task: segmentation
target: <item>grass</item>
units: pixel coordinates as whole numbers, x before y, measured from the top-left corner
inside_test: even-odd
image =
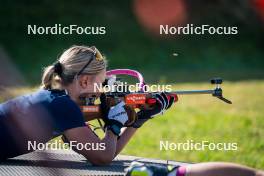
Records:
[[[207,95],[188,95],[179,97],[179,102],[175,105],[162,116],[156,117],[143,126],[136,134],[122,152],[124,154],[172,160],[192,162],[221,161],[234,162],[243,164],[257,168],[264,168],[264,124],[263,117],[264,111],[263,107],[264,101],[264,81],[241,81],[236,83],[225,82],[223,86],[225,96],[232,100],[233,104],[229,105]],[[237,143],[238,147],[238,151],[186,151],[180,150],[160,151],[159,146],[160,140],[168,141],[174,143],[186,142],[188,140],[192,140],[196,142],[200,142],[204,140],[215,142]],[[199,89],[208,88],[208,84],[202,83],[183,83],[174,85],[174,89]],[[18,95],[27,92],[33,89],[22,88],[24,89],[9,90],[9,95]]]
[[[264,168],[264,141],[262,140],[264,133],[263,109],[264,99],[264,81],[244,81],[246,82],[226,83],[224,85],[225,96],[229,98],[233,101],[232,105],[225,104],[218,100],[206,95],[188,96],[181,97],[178,103],[165,114],[152,120],[140,129],[122,153],[127,154],[166,159],[194,162],[217,161],[226,161],[244,164],[254,167],[260,168]],[[176,143],[185,142],[190,139],[199,142],[206,140],[212,142],[229,142],[238,144],[238,151],[184,151],[180,150],[170,151],[159,151],[159,146],[160,140]],[[208,84],[196,83],[184,84],[174,85],[178,89],[207,88]]]

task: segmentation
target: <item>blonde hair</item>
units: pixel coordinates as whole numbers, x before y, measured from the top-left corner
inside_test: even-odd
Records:
[[[105,69],[107,65],[107,61],[106,60],[99,51],[95,47],[79,46],[75,45],[64,51],[55,64],[45,67],[44,70],[42,77],[42,83],[41,87],[44,89],[61,89],[63,85],[67,85],[73,82],[74,79],[79,73],[82,69],[82,74],[87,74],[94,75]],[[88,61],[89,62],[91,63],[87,66]]]

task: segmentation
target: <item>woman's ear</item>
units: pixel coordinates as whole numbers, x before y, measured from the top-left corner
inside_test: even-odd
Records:
[[[88,87],[86,86],[88,86],[90,81],[90,77],[87,75],[81,75],[80,80],[79,78],[79,82],[80,86],[84,89]]]

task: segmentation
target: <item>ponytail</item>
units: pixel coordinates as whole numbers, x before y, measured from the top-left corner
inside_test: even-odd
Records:
[[[51,65],[49,66],[45,68],[44,67],[44,72],[42,78],[42,83],[41,88],[46,89],[52,89],[52,84],[54,77],[55,72],[55,68],[54,65]]]

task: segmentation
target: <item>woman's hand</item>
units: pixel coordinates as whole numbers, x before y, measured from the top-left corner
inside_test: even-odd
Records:
[[[161,93],[159,93],[155,94],[155,99],[156,97],[157,102],[156,106],[152,109],[146,109],[142,110],[137,113],[138,118],[137,119],[132,126],[132,127],[137,128],[141,127],[146,121],[160,114],[162,114],[168,109],[171,107],[175,100],[174,96],[170,96],[170,98],[163,92]]]
[[[110,108],[110,109],[107,116],[106,123],[106,128],[112,131],[115,135],[119,136],[121,131],[121,129],[127,121],[128,120],[128,116],[126,111],[124,107],[125,105],[125,104],[122,100],[121,102],[114,106]]]

